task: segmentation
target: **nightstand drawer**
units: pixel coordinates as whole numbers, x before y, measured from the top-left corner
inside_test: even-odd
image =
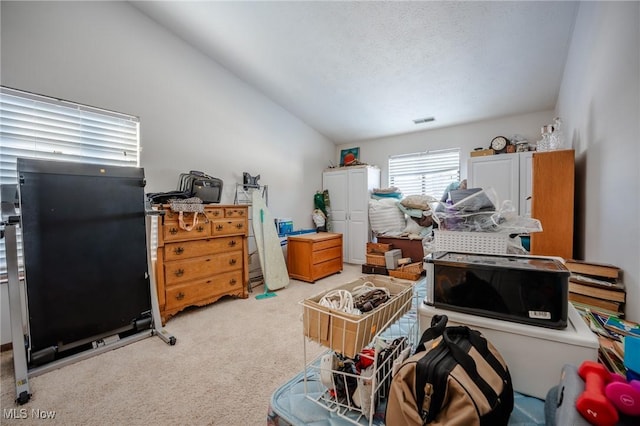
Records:
[[[342,248],[342,242],[341,238],[332,238],[326,240],[316,241],[312,243],[312,250],[315,251],[325,250],[326,249],[338,247]]]
[[[342,270],[343,266],[342,259],[338,258],[324,262],[316,264],[311,267],[311,275],[313,281],[333,274]]]
[[[322,250],[315,250],[315,246],[312,253],[311,258],[311,264],[313,265],[324,262],[328,260],[338,259],[342,257],[342,246],[334,246],[334,247]]]

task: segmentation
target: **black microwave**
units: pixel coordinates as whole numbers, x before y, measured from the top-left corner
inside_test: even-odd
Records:
[[[426,304],[445,309],[527,324],[563,330],[567,325],[568,297],[568,280],[571,273],[558,258],[460,253],[449,252],[435,252],[425,257],[425,266],[427,277],[427,295],[425,299]]]

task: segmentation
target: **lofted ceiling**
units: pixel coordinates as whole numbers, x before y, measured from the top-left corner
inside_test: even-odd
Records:
[[[555,108],[578,6],[578,2],[418,1],[405,2],[315,1],[229,1],[141,1],[132,3],[136,8],[264,94],[275,102],[336,143],[345,143]],[[415,125],[414,120],[434,116],[434,121]]]

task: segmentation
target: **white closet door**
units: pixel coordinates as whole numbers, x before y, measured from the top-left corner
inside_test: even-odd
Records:
[[[481,188],[486,189],[491,187],[496,191],[500,204],[506,200],[510,200],[513,204],[516,210],[519,211],[520,193],[519,157],[518,154],[500,154],[492,156],[470,158],[468,162],[468,188]]]

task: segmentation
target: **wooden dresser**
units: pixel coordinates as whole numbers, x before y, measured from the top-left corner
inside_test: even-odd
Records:
[[[291,278],[297,279],[309,282],[314,282],[319,279],[341,271],[343,270],[342,234],[322,232],[322,233],[305,234],[294,236],[288,236],[287,261],[287,267]]]
[[[198,224],[190,231],[180,229],[178,220],[179,214],[171,211],[169,205],[164,205],[160,207],[166,214],[159,220],[156,274],[156,280],[160,312],[163,323],[180,311],[189,306],[201,306],[212,303],[227,295],[244,298],[248,298],[248,206],[232,205],[206,205],[205,215],[199,214]],[[184,223],[191,224],[193,220],[193,213],[184,213]]]

